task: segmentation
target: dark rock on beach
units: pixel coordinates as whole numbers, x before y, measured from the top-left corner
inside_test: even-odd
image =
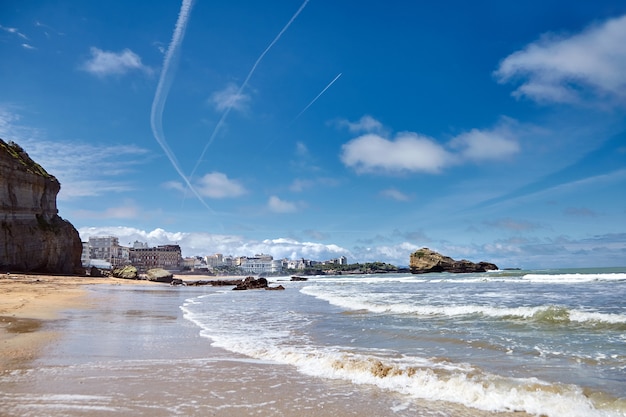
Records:
[[[427,248],[422,248],[410,255],[410,269],[411,273],[416,274],[435,272],[468,273],[485,272],[491,270],[497,270],[498,268],[495,264],[486,262],[480,262],[476,263],[466,260],[462,260],[458,261],[446,256],[440,254]]]
[[[138,272],[136,267],[128,265],[121,268],[116,268],[111,272],[111,276],[116,278],[129,279],[138,280],[139,278]]]
[[[237,284],[234,290],[240,290],[257,289],[268,288],[268,282],[266,278],[261,277],[257,279],[253,277],[249,276],[244,279],[244,280]]]
[[[171,283],[173,279],[173,274],[165,269],[159,268],[154,268],[147,271],[147,279],[150,281],[166,283]]]
[[[281,285],[279,285],[275,287],[265,287],[265,290],[285,290],[285,288]]]
[[[209,283],[213,286],[234,286],[238,285],[242,283],[242,280],[238,279],[236,280],[219,280],[209,281]]]

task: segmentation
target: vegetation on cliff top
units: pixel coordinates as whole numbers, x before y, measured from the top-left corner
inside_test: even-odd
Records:
[[[24,150],[23,148],[14,142],[10,141],[8,143],[1,139],[0,140],[0,152],[5,153],[25,167],[26,171],[50,179],[57,179],[50,174],[41,166],[32,160]]]

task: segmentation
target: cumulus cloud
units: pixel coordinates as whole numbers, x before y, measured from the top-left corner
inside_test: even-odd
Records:
[[[519,151],[520,147],[513,134],[506,126],[502,125],[490,130],[485,130],[473,129],[454,138],[450,141],[449,146],[458,152],[461,160],[481,161],[484,160],[495,160],[511,156]]]
[[[335,258],[342,255],[347,256],[351,254],[349,250],[338,245],[304,241],[287,238],[280,238],[259,240],[247,239],[241,236],[233,235],[214,234],[201,232],[177,232],[169,231],[159,228],[149,231],[123,226],[114,226],[110,227],[83,227],[78,229],[82,240],[87,241],[92,236],[112,235],[117,236],[121,245],[131,245],[135,241],[145,242],[152,246],[170,244],[177,244],[181,246],[183,256],[202,256],[217,253],[236,256],[252,256],[259,253],[266,253],[271,255],[276,259],[288,258],[293,259],[305,258],[316,260],[323,260]]]
[[[217,110],[224,111],[232,109],[240,111],[245,111],[247,108],[250,101],[250,96],[242,93],[238,87],[233,84],[229,84],[225,89],[213,93],[209,99],[209,102],[213,104]]]
[[[359,134],[357,133],[380,133],[384,132],[384,128],[382,123],[369,115],[363,115],[358,121],[354,122],[350,122],[349,120],[343,119],[337,121],[337,125],[340,127],[344,127],[348,129],[351,133]]]
[[[269,210],[275,213],[292,213],[298,211],[298,207],[296,203],[283,200],[276,196],[271,196],[268,201],[267,206]]]
[[[119,52],[104,51],[96,47],[90,47],[91,56],[81,67],[81,69],[99,77],[103,77],[111,75],[122,75],[130,71],[137,70],[145,72],[150,72],[149,67],[145,66],[138,55],[129,49],[125,49]]]
[[[376,134],[366,134],[356,138],[342,146],[341,160],[345,165],[354,169],[358,172],[375,172],[380,171],[393,173],[416,172],[438,173],[450,162],[450,155],[442,146],[432,139],[412,132],[404,132],[399,134],[393,139],[388,139]]]
[[[217,199],[238,197],[247,193],[247,191],[239,181],[228,178],[226,174],[218,172],[214,172],[207,174],[198,180],[196,187],[198,193],[205,197]]]
[[[360,173],[396,173],[421,172],[434,174],[442,172],[447,167],[468,162],[480,162],[490,160],[496,160],[516,154],[520,149],[514,130],[516,125],[514,120],[504,117],[494,128],[484,130],[474,129],[453,138],[446,143],[441,143],[433,138],[413,132],[401,132],[390,138],[382,134],[370,133],[362,135],[343,145],[340,156],[342,163]]]
[[[626,96],[626,24],[626,15],[588,27],[579,33],[568,36],[544,35],[541,39],[510,55],[503,60],[494,74],[501,84],[521,80],[521,85],[512,93],[516,97],[526,97],[539,102],[576,103],[581,101],[585,95],[591,95],[624,101]]]
[[[349,259],[349,262],[372,262],[382,261],[401,266],[407,266],[409,263],[410,254],[420,248],[420,246],[409,242],[403,242],[395,244],[360,247],[356,247],[351,254],[357,259],[353,260]]]

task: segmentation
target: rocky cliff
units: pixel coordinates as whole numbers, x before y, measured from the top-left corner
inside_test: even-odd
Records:
[[[0,139],[0,271],[16,271],[72,274],[80,271],[82,244],[78,233],[72,225],[57,215],[56,197],[61,188],[58,180],[30,158],[19,145],[12,142],[7,143]]]
[[[427,248],[422,248],[410,255],[410,272],[416,274],[434,272],[469,273],[474,272],[485,272],[489,270],[497,270],[498,268],[495,264],[486,262],[475,263],[465,260],[458,261],[446,256],[440,254]]]

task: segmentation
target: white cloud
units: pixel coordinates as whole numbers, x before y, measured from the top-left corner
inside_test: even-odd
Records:
[[[10,110],[0,107],[0,136],[6,140],[11,140],[22,146],[29,156],[57,178],[61,184],[61,190],[58,196],[59,200],[67,200],[76,198],[130,191],[135,187],[127,179],[129,174],[139,165],[145,162],[148,151],[133,145],[90,144],[79,141],[52,141],[45,138],[45,132],[20,124],[20,115]]]
[[[382,191],[381,191],[380,195],[384,197],[403,202],[412,200],[410,196],[396,189],[392,188],[388,189],[386,189]]]
[[[304,258],[316,260],[325,260],[344,255],[349,257],[350,251],[338,245],[313,242],[302,242],[294,239],[282,238],[258,240],[246,239],[242,236],[213,234],[200,232],[171,232],[159,228],[149,231],[123,226],[113,226],[111,227],[83,227],[78,230],[82,240],[87,241],[92,236],[112,235],[118,237],[121,245],[131,245],[135,241],[147,242],[151,246],[170,244],[177,244],[181,246],[183,256],[202,256],[217,253],[236,256],[252,256],[259,253],[266,253],[271,255],[276,259],[288,258],[295,259]]]
[[[182,193],[186,192],[186,189],[184,184],[180,182],[176,181],[169,181],[162,184],[162,186],[166,189],[172,189],[178,191]]]
[[[392,141],[375,134],[367,134],[352,140],[342,146],[341,160],[347,166],[353,168],[358,172],[385,172],[389,173],[418,172],[439,173],[450,161],[450,155],[444,148],[433,139],[410,132],[404,132],[397,135]]]
[[[92,144],[77,142],[56,142],[36,140],[27,140],[20,143],[31,157],[58,179],[62,186],[58,199],[65,200],[83,197],[97,196],[109,193],[127,192],[133,190],[134,186],[126,179],[135,166],[141,164],[147,151],[132,145],[121,145],[117,146]]]
[[[456,137],[450,141],[449,146],[460,153],[459,157],[463,160],[481,161],[484,160],[495,160],[513,155],[519,151],[520,147],[510,130],[505,126],[500,126],[492,130],[483,130],[473,129]]]
[[[13,34],[25,40],[29,40],[29,38],[24,34],[20,32],[17,28],[11,27],[7,27],[0,25],[0,30],[2,30],[8,33]]]
[[[384,129],[383,124],[369,115],[363,115],[359,120],[355,122],[351,122],[347,120],[343,119],[338,121],[337,124],[341,127],[347,127],[350,132],[355,134],[362,133],[383,133]]]
[[[371,133],[360,136],[343,145],[340,157],[344,164],[360,173],[391,173],[422,172],[435,174],[450,166],[471,162],[479,162],[489,160],[498,160],[512,155],[519,152],[520,148],[517,138],[519,128],[513,119],[503,117],[494,128],[485,130],[473,129],[468,132],[460,134],[444,144],[440,143],[434,139],[414,132],[403,132],[396,134],[394,138],[390,139],[380,134]]]
[[[622,101],[626,100],[626,28],[626,15],[591,26],[579,33],[567,37],[545,34],[541,39],[510,55],[502,61],[494,74],[501,83],[522,80],[522,84],[512,93],[518,98],[524,96],[540,102],[576,103],[581,101],[585,95],[592,94],[598,97],[614,99]]]
[[[110,75],[121,75],[133,70],[138,70],[146,72],[151,72],[150,68],[142,64],[141,58],[135,53],[129,49],[125,49],[120,52],[116,52],[104,51],[95,47],[90,47],[91,57],[82,65],[81,69],[100,77],[104,77]]]
[[[199,179],[196,185],[196,189],[201,196],[217,199],[238,197],[246,193],[246,189],[237,181],[228,178],[226,174],[218,172],[212,172]]]
[[[209,100],[212,104],[214,104],[217,110],[224,111],[228,109],[232,109],[240,111],[245,111],[247,108],[250,101],[250,96],[239,92],[239,88],[233,84],[229,84],[225,89],[216,92],[212,94]]]
[[[347,260],[351,263],[356,262],[362,263],[367,262],[376,262],[378,261],[390,263],[399,266],[408,266],[409,262],[410,254],[422,246],[407,242],[401,242],[401,243],[390,245],[383,245],[364,247],[357,247],[352,252],[352,259]]]
[[[298,207],[296,203],[291,202],[283,200],[276,196],[271,196],[268,201],[267,206],[270,211],[277,213],[292,213],[297,211]]]

